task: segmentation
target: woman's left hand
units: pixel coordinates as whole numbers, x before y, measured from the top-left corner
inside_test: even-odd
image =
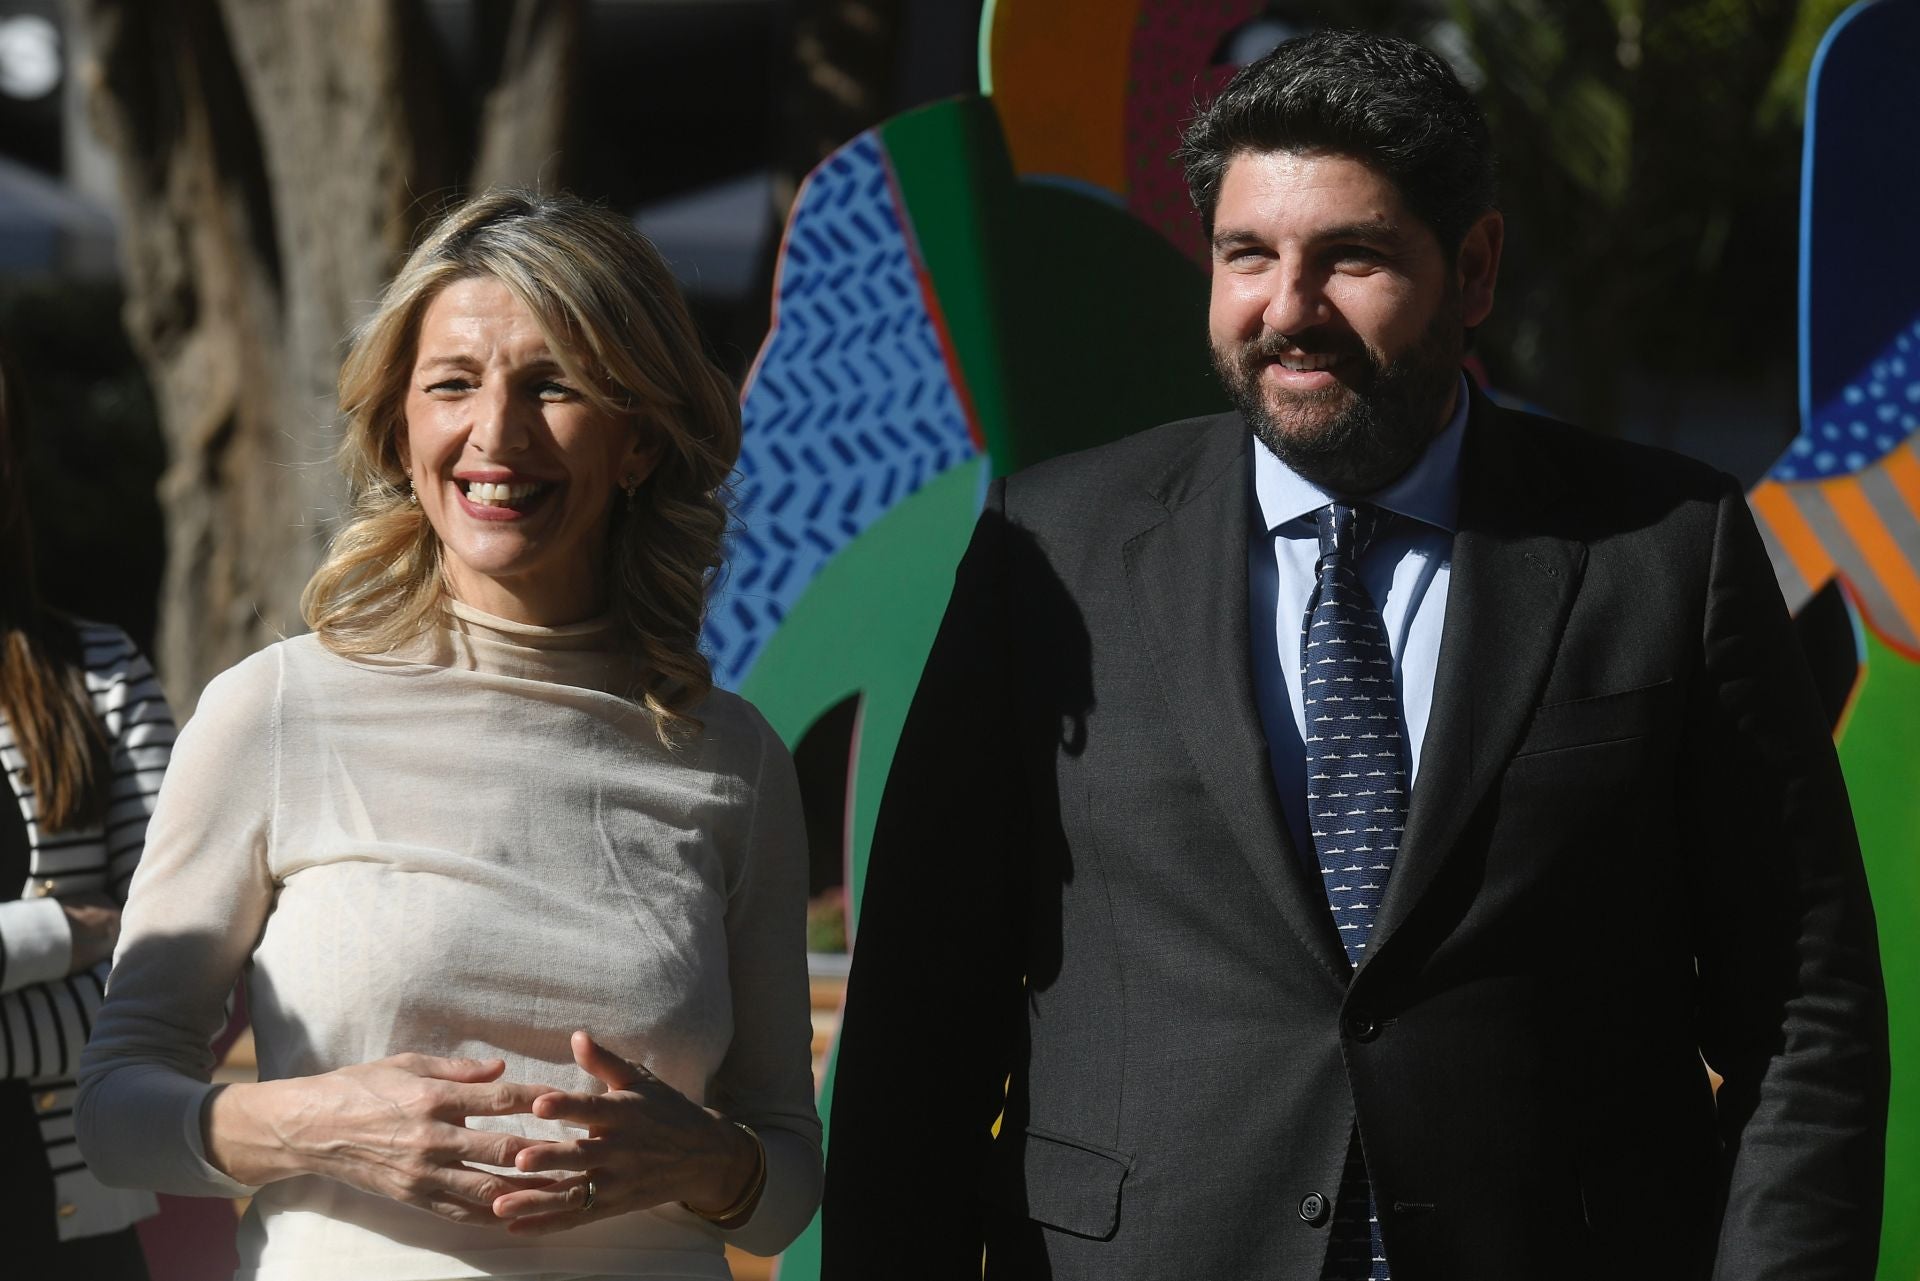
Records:
[[[533,1115],[586,1128],[586,1137],[535,1145],[518,1153],[515,1163],[520,1172],[572,1171],[577,1173],[546,1188],[505,1193],[492,1202],[493,1213],[515,1234],[552,1233],[672,1201],[718,1212],[732,1206],[749,1190],[759,1159],[754,1140],[738,1127],[711,1114],[645,1069],[609,1052],[584,1031],[574,1031],[570,1047],[579,1066],[608,1087],[604,1094],[548,1092],[532,1102]]]

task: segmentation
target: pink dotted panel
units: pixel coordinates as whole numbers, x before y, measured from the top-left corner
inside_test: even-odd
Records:
[[[1265,10],[1264,0],[1146,0],[1139,11],[1131,44],[1131,77],[1124,110],[1129,211],[1164,235],[1180,252],[1204,263],[1206,256],[1197,216],[1192,211],[1179,168],[1172,158],[1185,123],[1230,80],[1234,68],[1212,65],[1213,54],[1230,32]]]

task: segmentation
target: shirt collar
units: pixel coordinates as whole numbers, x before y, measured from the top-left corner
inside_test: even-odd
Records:
[[[1455,408],[1448,422],[1411,467],[1387,487],[1363,498],[1368,502],[1451,533],[1456,530],[1458,507],[1458,469],[1470,398],[1467,377],[1462,372]],[[1266,530],[1271,532],[1338,499],[1290,469],[1255,438],[1253,443],[1255,495]]]

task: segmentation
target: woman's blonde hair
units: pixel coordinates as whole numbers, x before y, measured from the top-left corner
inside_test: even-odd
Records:
[[[711,671],[697,643],[710,581],[719,566],[727,518],[724,487],[740,450],[738,398],[724,375],[707,359],[680,292],[656,250],[623,218],[569,196],[493,190],[454,208],[419,243],[354,338],[338,378],[339,405],[348,423],[339,458],[351,488],[347,520],[303,594],[302,614],[323,644],[338,654],[361,655],[391,651],[439,623],[446,591],[439,541],[419,505],[409,501],[409,474],[403,461],[404,407],[422,315],[441,290],[457,280],[486,276],[502,283],[535,316],[558,362],[596,407],[637,420],[659,460],[631,503],[615,502],[608,561],[609,603],[645,673],[632,695],[653,714],[663,743],[699,729],[689,711],[711,691]]]

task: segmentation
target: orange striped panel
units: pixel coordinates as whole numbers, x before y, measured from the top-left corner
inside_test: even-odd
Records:
[[[1822,487],[1832,509],[1878,581],[1902,616],[1910,634],[1920,634],[1920,575],[1885,525],[1854,477],[1839,477],[1823,483]]]
[[[1834,566],[1833,560],[1801,513],[1794,499],[1781,482],[1768,480],[1756,486],[1748,495],[1751,507],[1769,527],[1810,591],[1817,592],[1831,577]]]
[[[1912,438],[1887,456],[1881,464],[1882,469],[1909,509],[1920,519],[1920,455],[1916,455]]]

